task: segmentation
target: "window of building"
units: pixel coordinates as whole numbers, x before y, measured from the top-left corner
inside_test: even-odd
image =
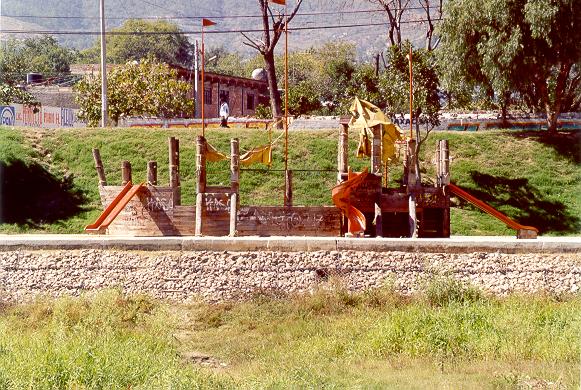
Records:
[[[213,103],[212,89],[211,87],[204,89],[204,102],[207,106],[207,104],[211,104]]]
[[[255,95],[249,94],[247,95],[246,104],[246,109],[250,110],[254,110],[255,109],[254,96]]]

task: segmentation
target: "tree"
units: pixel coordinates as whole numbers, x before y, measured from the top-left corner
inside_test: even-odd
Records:
[[[70,65],[76,57],[76,52],[60,46],[54,38],[50,36],[44,36],[18,40],[12,39],[3,44],[3,48],[0,51],[0,82],[11,84],[16,84],[25,82],[26,78],[26,73],[31,72],[40,73],[47,77],[52,77],[64,74],[68,74],[70,70]]]
[[[388,35],[391,46],[396,46],[401,47],[402,42],[401,25],[402,18],[411,0],[366,0],[371,3],[379,5],[384,11],[389,23],[389,30]]]
[[[439,112],[441,108],[439,88],[439,79],[437,74],[434,53],[425,49],[417,49],[412,52],[413,74],[413,116],[416,126],[416,156],[419,155],[420,148],[434,127],[439,124]],[[385,71],[380,74],[379,87],[380,96],[384,97],[386,110],[392,117],[409,111],[410,104],[409,99],[409,61],[407,56],[411,45],[408,40],[401,47],[391,46],[387,54],[387,61],[388,65]],[[416,165],[416,171],[419,175],[419,165]],[[423,132],[420,123],[424,125]],[[419,164],[417,158],[415,163]]]
[[[447,3],[447,17],[441,25],[440,61],[443,78],[447,87],[477,86],[493,91],[502,108],[506,106],[511,95],[516,92],[523,98],[529,108],[546,112],[549,134],[556,132],[558,115],[565,110],[578,110],[581,98],[581,44],[581,15],[577,10],[578,0],[458,0]]]
[[[288,105],[289,113],[296,116],[308,114],[321,108],[321,103],[315,87],[312,82],[304,80],[296,84],[289,86]]]
[[[173,118],[193,114],[194,102],[187,96],[191,91],[191,85],[184,81],[178,80],[176,71],[165,64],[149,59],[145,59],[139,63],[133,62],[114,67],[108,74],[108,103],[109,115],[116,125],[121,118],[128,116],[149,115],[164,118]],[[101,115],[100,75],[88,75],[75,86],[77,104],[80,104],[79,118],[85,120],[91,126],[98,125]]]
[[[123,64],[129,61],[137,61],[151,56],[164,63],[189,67],[192,63],[193,53],[192,47],[187,38],[175,23],[162,20],[152,21],[129,19],[120,27],[111,29],[112,33],[118,34],[106,36],[107,54],[107,61],[116,64]],[[100,43],[99,39],[93,47],[83,52],[84,62],[98,63],[100,56]]]
[[[246,40],[244,44],[257,50],[262,56],[264,60],[264,67],[266,71],[272,111],[274,118],[278,118],[282,117],[281,98],[278,88],[275,64],[274,51],[279,40],[288,24],[294,17],[298,11],[301,5],[303,0],[297,0],[295,6],[285,20],[283,13],[279,11],[275,16],[267,0],[258,0],[258,3],[262,18],[262,39],[252,38],[243,32],[242,34]]]
[[[31,94],[27,91],[18,87],[4,83],[0,83],[0,105],[8,105],[12,103],[17,103],[33,107],[36,111],[40,105],[40,102]]]

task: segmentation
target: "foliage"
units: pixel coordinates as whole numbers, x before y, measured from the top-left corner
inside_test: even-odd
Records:
[[[288,105],[289,113],[294,116],[298,116],[311,113],[316,110],[318,110],[321,106],[315,87],[313,84],[307,81],[302,81],[297,84],[289,87],[288,100]]]
[[[151,57],[168,64],[190,67],[193,56],[193,50],[187,38],[175,23],[163,20],[152,21],[133,19],[128,19],[122,26],[110,30],[120,35],[108,35],[106,39],[107,55],[107,61],[116,64],[123,64],[129,61],[138,61]],[[100,39],[93,46],[82,53],[84,62],[93,63],[98,63],[100,56]],[[140,34],[128,34],[132,32],[140,32]]]
[[[12,103],[18,103],[34,107],[36,110],[40,105],[40,103],[34,95],[23,89],[9,84],[0,83],[0,105],[6,105]]]
[[[543,0],[460,0],[447,3],[447,16],[441,26],[442,44],[439,57],[445,88],[453,92],[467,88],[472,89],[477,86],[494,94],[499,106],[505,107],[512,93],[518,93],[530,109],[546,112],[550,132],[556,131],[556,119],[560,112],[578,109],[581,104],[581,48],[578,43],[581,39],[581,17],[576,10],[576,0],[561,0],[557,1]]]
[[[560,301],[548,296],[511,297],[502,299],[488,297],[459,304],[455,302],[436,307],[425,304],[421,297],[406,297],[387,287],[360,293],[350,293],[339,282],[308,294],[282,297],[263,294],[245,302],[174,304],[164,304],[145,296],[125,296],[117,291],[103,291],[93,296],[67,297],[5,307],[0,312],[0,388],[106,388],[110,389],[173,388],[384,388],[481,388],[483,383],[527,387],[526,377],[538,383],[555,383],[565,388],[578,388],[579,325],[578,314],[581,304],[578,297]],[[202,363],[187,359],[193,352],[206,357]]]
[[[54,38],[50,36],[28,38],[24,40],[11,39],[3,43],[0,53],[0,82],[4,83],[13,84],[21,83],[26,81],[26,73],[30,72],[41,73],[46,77],[52,77],[68,73],[70,69],[70,65],[76,57],[76,53],[69,49],[60,46]]]
[[[425,117],[430,128],[439,124],[440,99],[439,92],[439,80],[436,70],[433,54],[425,49],[417,49],[412,52],[413,82],[413,98],[414,118]],[[409,50],[409,41],[401,49],[395,46],[391,47],[386,58],[387,64],[386,69],[380,74],[379,88],[380,94],[385,100],[385,106],[388,113],[392,115],[409,112],[409,61],[407,57]]]
[[[107,75],[108,89],[108,110],[110,118],[117,124],[120,118],[130,116],[147,115],[165,118],[173,118],[193,114],[193,100],[188,97],[191,88],[189,83],[177,79],[177,72],[166,64],[147,59],[138,63],[132,62],[114,67]],[[99,123],[101,115],[101,99],[100,95],[101,79],[100,74],[96,75],[88,75],[75,86],[77,102],[80,106],[79,118],[86,120],[89,125],[95,126]]]
[[[258,104],[255,108],[255,114],[256,118],[261,119],[271,119],[272,117],[271,107],[263,105],[262,104]]]

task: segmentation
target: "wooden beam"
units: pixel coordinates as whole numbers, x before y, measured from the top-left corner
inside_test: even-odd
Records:
[[[107,185],[106,178],[103,165],[102,163],[100,154],[99,149],[95,148],[92,151],[95,164],[95,168],[96,168],[99,180],[99,185],[101,186],[105,186]]]
[[[132,181],[132,172],[131,165],[129,161],[123,161],[122,164],[122,185],[126,185],[127,183]]]
[[[150,161],[148,162],[147,173],[147,180],[150,185],[157,185],[157,178],[158,180],[157,173],[157,162],[155,161]]]

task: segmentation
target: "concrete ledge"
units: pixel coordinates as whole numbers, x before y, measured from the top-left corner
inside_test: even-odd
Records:
[[[282,252],[351,250],[356,251],[385,252],[391,251],[429,253],[461,253],[484,252],[513,253],[581,253],[581,237],[542,237],[530,240],[519,240],[513,237],[503,236],[456,236],[446,239],[368,238],[314,237],[136,237],[73,235],[52,235],[0,235],[0,251],[6,251],[22,249],[31,250],[104,249],[156,251],[277,251]]]

